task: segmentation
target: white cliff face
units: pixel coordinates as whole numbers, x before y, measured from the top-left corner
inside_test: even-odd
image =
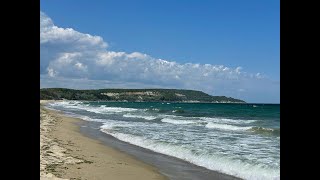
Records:
[[[123,95],[143,95],[154,96],[158,96],[161,94],[154,92],[150,91],[147,91],[143,92],[129,92],[113,93],[101,93],[102,95],[106,95],[112,97]],[[186,95],[179,94],[179,95],[184,96]]]

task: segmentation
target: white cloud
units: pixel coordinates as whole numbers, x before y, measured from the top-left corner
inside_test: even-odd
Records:
[[[48,69],[48,73],[49,77],[55,77],[57,73],[57,71],[56,73],[53,69],[49,68]]]
[[[83,81],[85,79],[87,83],[91,83],[95,84],[97,88],[102,86],[106,87],[120,85],[114,82],[121,82],[121,86],[131,88],[133,83],[139,87],[162,87],[194,89],[201,90],[211,94],[228,95],[226,92],[231,96],[240,89],[245,89],[249,93],[248,86],[252,86],[255,82],[264,80],[260,73],[254,74],[250,74],[241,71],[241,67],[232,68],[221,65],[205,64],[197,64],[187,63],[183,64],[172,61],[158,59],[143,53],[137,52],[130,53],[109,51],[107,43],[100,37],[82,33],[76,31],[71,28],[65,28],[57,27],[49,17],[41,11],[40,13],[40,71],[42,79],[42,85],[48,86],[52,85],[65,87],[67,83],[62,83],[68,81],[68,79]],[[84,83],[78,83],[77,87],[81,85],[88,86]],[[50,85],[49,82],[55,82]],[[59,84],[58,79],[62,82]]]

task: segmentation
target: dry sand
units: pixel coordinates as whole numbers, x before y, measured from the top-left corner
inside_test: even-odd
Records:
[[[59,112],[46,109],[41,105],[40,105],[40,179],[43,180],[59,179],[94,180],[106,179],[115,180],[158,180],[167,179],[166,177],[158,172],[156,168],[140,161],[129,155],[107,146],[96,140],[91,139],[80,134],[78,124],[82,122],[82,120],[64,116]],[[46,103],[46,101],[40,101],[41,104]]]

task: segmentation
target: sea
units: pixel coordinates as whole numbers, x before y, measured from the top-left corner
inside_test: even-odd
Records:
[[[100,126],[99,131],[110,135],[122,141],[159,153],[178,158],[193,164],[212,170],[238,177],[244,179],[262,179],[280,179],[280,104],[266,104],[200,103],[180,103],[158,102],[101,102],[79,101],[56,101],[46,105],[50,108],[62,111],[70,116],[80,118],[86,121],[100,122]]]

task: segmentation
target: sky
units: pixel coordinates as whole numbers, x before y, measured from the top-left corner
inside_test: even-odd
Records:
[[[279,0],[266,0],[262,1],[250,0],[213,0],[207,1],[183,0],[114,0],[98,1],[70,0],[66,1],[58,0],[40,0],[40,87],[63,87],[79,89],[112,88],[171,88],[200,90],[212,95],[223,95],[241,99],[253,103],[280,103],[280,17]]]

